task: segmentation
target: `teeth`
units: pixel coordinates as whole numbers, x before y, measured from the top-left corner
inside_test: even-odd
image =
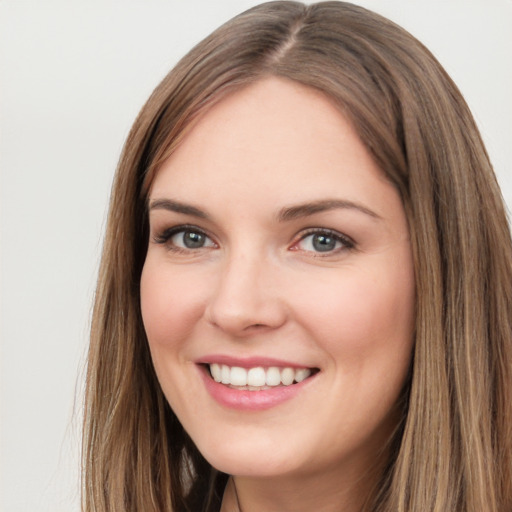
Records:
[[[311,373],[312,372],[308,369],[300,369],[295,372],[295,381],[298,383],[306,379]]]
[[[230,368],[224,365],[221,368],[221,382],[224,384],[230,384]]]
[[[213,378],[216,382],[221,382],[222,380],[222,371],[220,367],[220,365],[214,363],[210,365],[210,371]]]
[[[295,373],[294,369],[290,368],[284,368],[281,372],[281,381],[283,385],[287,386],[292,384],[294,380],[295,374]]]
[[[236,367],[232,367],[230,373],[230,384],[236,386],[246,386],[248,383],[248,372],[244,368]]]
[[[234,386],[253,391],[259,390],[263,388],[274,387],[281,385],[288,386],[296,382],[301,382],[311,375],[311,370],[307,368],[303,368],[297,369],[289,367],[280,368],[276,367],[262,368],[264,367],[256,367],[248,369],[234,366],[235,367],[213,363],[209,365],[211,376],[215,381],[224,384]]]
[[[281,381],[281,377],[279,368],[275,367],[270,367],[266,372],[266,385],[271,386],[276,386],[280,385]]]
[[[264,368],[260,367],[252,368],[247,372],[247,382],[249,385],[254,387],[263,386],[266,384],[266,376]]]

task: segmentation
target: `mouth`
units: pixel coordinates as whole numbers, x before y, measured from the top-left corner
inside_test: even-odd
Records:
[[[303,382],[319,372],[319,368],[309,368],[305,367],[301,368],[272,366],[266,367],[262,366],[258,366],[247,368],[216,363],[203,364],[209,375],[215,382],[226,385],[227,387],[243,391],[260,391],[278,388],[279,387],[288,387]]]

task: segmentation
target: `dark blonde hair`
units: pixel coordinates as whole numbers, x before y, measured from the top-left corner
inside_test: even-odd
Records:
[[[362,8],[344,2],[324,2],[307,6],[294,2],[272,2],[255,7],[231,20],[195,47],[162,81],[141,111],[126,142],[115,179],[94,308],[87,378],[83,456],[83,509],[90,512],[218,510],[226,475],[219,474],[201,456],[166,402],[153,370],[140,313],[139,282],[148,242],[146,202],[149,187],[161,163],[170,155],[200,113],[235,90],[269,75],[296,81],[323,92],[350,121],[378,165],[399,191],[409,223],[414,258],[417,293],[415,339],[411,376],[403,395],[402,418],[391,445],[389,459],[366,509],[375,512],[425,512],[429,511],[500,512],[512,509],[512,343],[511,333],[512,253],[509,229],[499,189],[476,125],[459,91],[430,52],[412,36],[393,23]]]

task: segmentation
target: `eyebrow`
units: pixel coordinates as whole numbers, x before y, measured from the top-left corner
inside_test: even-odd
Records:
[[[149,206],[149,210],[159,210],[161,209],[173,212],[180,213],[197,217],[203,219],[209,219],[209,215],[203,211],[196,207],[183,203],[174,200],[166,199],[157,199],[150,202]]]
[[[358,211],[371,217],[377,220],[382,220],[382,217],[372,210],[363,205],[348,200],[332,199],[325,199],[287,207],[281,209],[278,215],[278,220],[282,222],[296,219],[335,209],[349,209]]]
[[[348,200],[332,199],[325,199],[282,208],[278,213],[277,218],[279,222],[284,222],[313,215],[319,213],[335,209],[352,209],[358,211],[378,220],[382,220],[382,217],[375,212],[365,206]],[[164,210],[189,215],[203,219],[210,219],[210,216],[202,210],[194,206],[169,199],[157,199],[150,202],[149,210]]]

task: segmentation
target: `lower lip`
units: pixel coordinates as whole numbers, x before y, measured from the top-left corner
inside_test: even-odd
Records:
[[[207,390],[214,399],[220,404],[226,407],[240,410],[255,411],[269,409],[289,400],[293,398],[307,386],[314,377],[310,377],[302,382],[286,386],[278,386],[274,388],[266,389],[259,391],[238,390],[219,383],[212,379],[207,370],[203,366],[200,372]]]

